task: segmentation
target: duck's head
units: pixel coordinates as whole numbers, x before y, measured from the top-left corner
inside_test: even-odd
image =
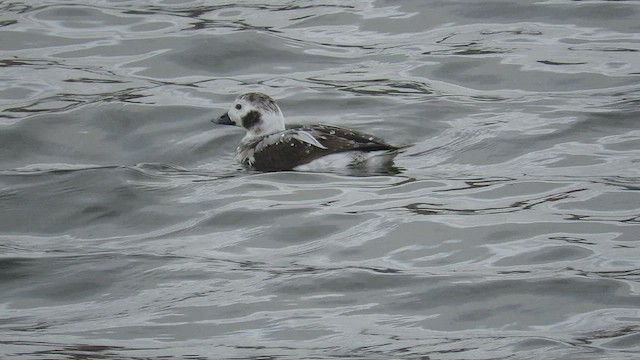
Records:
[[[247,131],[247,138],[258,137],[285,130],[285,123],[283,114],[278,106],[272,98],[262,93],[253,92],[238,96],[228,111],[228,112],[218,118],[213,120],[214,123],[241,126]]]

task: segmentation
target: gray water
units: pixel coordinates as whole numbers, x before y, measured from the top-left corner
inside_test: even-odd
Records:
[[[638,359],[640,349],[640,1],[325,1],[67,1],[0,1],[0,358],[18,359]],[[224,112],[238,93],[262,91],[277,99],[289,122],[330,123],[370,132],[396,144],[414,144],[397,158],[398,174],[359,174],[286,172],[260,173],[243,170],[232,157],[243,130],[215,125],[208,121]]]

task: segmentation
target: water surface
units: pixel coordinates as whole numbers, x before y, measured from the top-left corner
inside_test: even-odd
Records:
[[[269,1],[61,1],[33,1],[0,1],[0,310],[0,356],[12,359],[132,358],[245,359],[633,359],[640,356],[640,54],[640,3],[629,1]],[[242,129],[211,125],[210,119],[223,113],[237,94],[259,90],[276,98],[290,122],[325,122],[371,132],[393,143],[414,145],[397,158],[398,174],[260,173],[243,170],[232,158]]]

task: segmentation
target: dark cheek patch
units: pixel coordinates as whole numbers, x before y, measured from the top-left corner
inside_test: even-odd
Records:
[[[242,119],[242,125],[245,129],[249,129],[253,127],[259,123],[261,118],[260,112],[253,110],[249,112]]]

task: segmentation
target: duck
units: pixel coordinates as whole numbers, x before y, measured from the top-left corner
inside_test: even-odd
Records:
[[[330,124],[296,125],[288,125],[280,108],[274,99],[264,93],[256,92],[248,92],[237,97],[226,113],[212,120],[215,124],[230,125],[244,128],[246,132],[235,152],[235,159],[246,168],[259,171],[328,171],[344,169],[364,169],[368,171],[383,172],[393,168],[393,159],[405,146],[392,145],[374,135]]]

